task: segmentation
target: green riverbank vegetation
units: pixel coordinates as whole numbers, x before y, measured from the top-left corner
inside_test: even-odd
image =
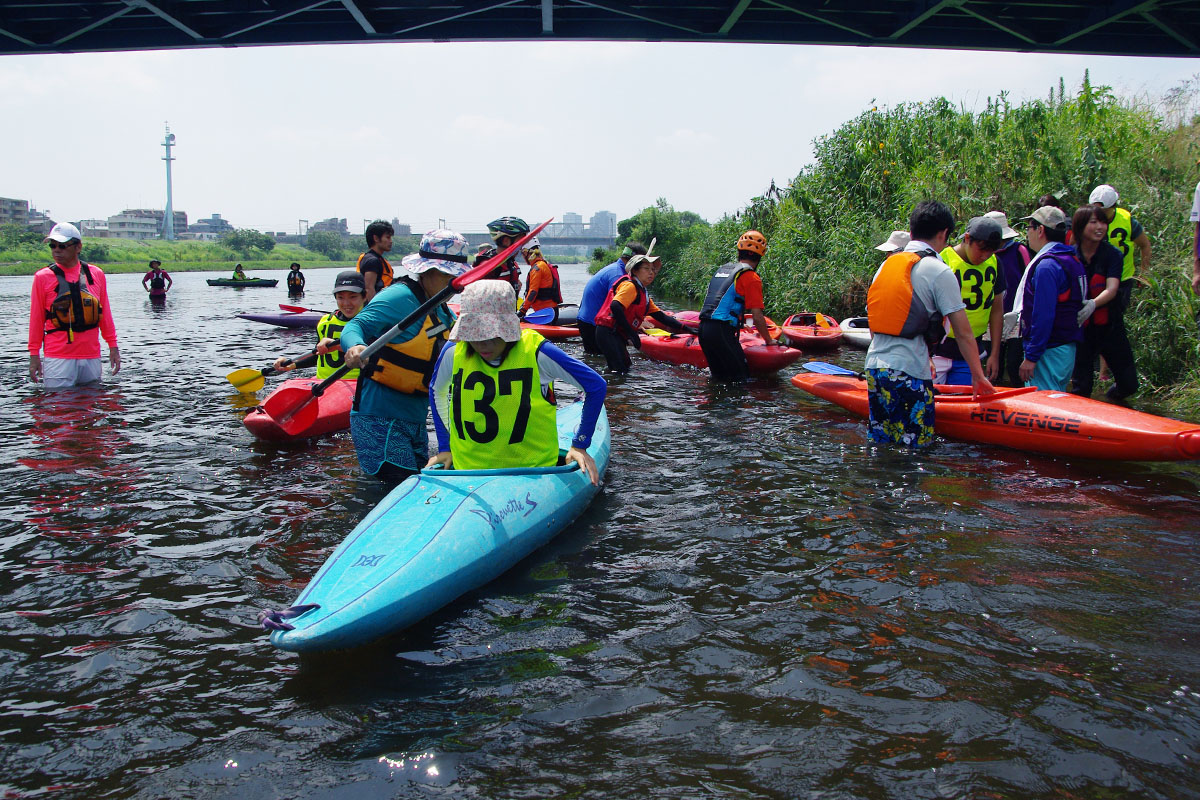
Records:
[[[765,233],[770,245],[759,269],[765,283],[769,313],[777,319],[799,310],[820,311],[840,318],[864,314],[867,288],[883,256],[875,247],[895,229],[906,229],[909,210],[923,198],[939,199],[951,207],[961,228],[967,219],[994,209],[1003,210],[1012,222],[1034,211],[1040,196],[1053,193],[1070,215],[1099,183],[1116,186],[1121,202],[1144,226],[1152,242],[1152,264],[1139,266],[1140,286],[1126,317],[1145,394],[1156,391],[1175,410],[1200,415],[1200,343],[1196,322],[1200,301],[1191,291],[1193,226],[1187,218],[1200,170],[1200,116],[1195,116],[1200,74],[1156,102],[1118,97],[1107,87],[1091,85],[1086,72],[1077,93],[1069,95],[1061,81],[1048,97],[1013,105],[1004,94],[974,113],[940,98],[888,108],[872,107],[814,143],[815,160],[783,188],[772,187],[739,211],[710,225],[689,212],[676,212],[665,200],[618,224],[620,244],[633,237],[647,244],[655,236],[666,267],[655,283],[659,293],[701,300],[714,267],[733,259],[736,236],[749,227]],[[592,268],[614,261],[617,251],[597,251]]]
[[[168,272],[208,271],[231,271],[235,263],[241,263],[246,270],[265,269],[287,269],[292,262],[299,262],[303,268],[352,268],[366,244],[360,236],[352,239],[349,247],[343,245],[339,235],[331,233],[323,237],[317,232],[310,236],[309,248],[291,244],[278,244],[270,237],[257,231],[242,229],[226,234],[215,242],[193,241],[136,240],[102,238],[84,238],[81,256],[86,262],[99,264],[106,273],[145,272],[151,259],[159,259]],[[17,225],[0,225],[0,275],[31,275],[52,261],[41,234],[32,233]],[[417,251],[420,237],[396,237],[390,259],[394,263],[407,254]]]

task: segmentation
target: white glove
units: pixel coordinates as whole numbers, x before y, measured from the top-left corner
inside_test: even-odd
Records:
[[[1077,314],[1077,325],[1082,327],[1084,324],[1091,316],[1095,310],[1096,304],[1094,299],[1088,299],[1084,301],[1081,309]]]

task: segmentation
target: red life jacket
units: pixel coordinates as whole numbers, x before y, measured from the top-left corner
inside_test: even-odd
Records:
[[[649,302],[648,291],[632,278],[627,275],[618,279],[608,293],[595,319],[595,325],[615,329],[615,323],[612,315],[611,304],[617,290],[623,282],[632,282],[637,292],[637,297],[634,303],[625,308],[625,315],[631,327],[636,331],[641,324],[647,313]]]

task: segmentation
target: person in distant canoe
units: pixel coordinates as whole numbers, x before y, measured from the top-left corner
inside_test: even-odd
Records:
[[[161,268],[161,261],[154,259],[149,262],[148,269],[142,280],[143,287],[147,290],[151,299],[161,299],[166,297],[167,291],[173,286],[173,281],[168,273]]]
[[[530,268],[526,280],[525,295],[517,314],[523,319],[528,312],[546,309],[553,309],[555,313],[549,324],[556,324],[558,319],[558,306],[563,302],[559,272],[557,266],[550,264],[541,253],[539,240],[535,237],[522,248],[522,254]]]
[[[368,249],[359,256],[355,269],[363,275],[366,288],[366,302],[370,302],[376,294],[392,284],[394,276],[393,269],[385,257],[386,253],[391,251],[393,247],[394,228],[391,224],[381,220],[376,220],[368,225],[365,232],[365,237]]]
[[[984,373],[960,288],[954,274],[938,254],[945,248],[954,228],[954,217],[947,205],[931,200],[918,203],[909,216],[910,243],[900,251],[892,254],[877,271],[868,290],[867,307],[872,338],[865,363],[869,405],[869,437],[873,442],[902,444],[916,450],[934,443],[935,408],[928,342],[942,338],[941,318],[948,318],[958,340],[960,351],[970,370],[976,395],[992,394],[995,390]]]
[[[389,483],[397,483],[420,470],[429,457],[426,421],[429,412],[428,381],[455,318],[444,302],[400,332],[364,364],[361,355],[365,348],[467,270],[469,244],[460,233],[439,228],[423,235],[418,253],[408,255],[400,262],[404,272],[344,326],[341,338],[346,364],[361,371],[351,417],[351,430],[361,470]]]
[[[985,371],[990,381],[998,381],[1001,366],[999,345],[991,346],[1001,341],[1006,285],[994,254],[1004,246],[1003,227],[994,219],[979,215],[969,220],[962,240],[952,247],[948,246],[941,251],[941,258],[955,272],[980,359],[986,358]],[[932,348],[935,384],[971,385],[970,365],[963,357],[954,331],[947,326],[945,337]],[[984,340],[984,333],[990,333],[990,339]]]
[[[316,327],[318,339],[317,352],[292,362],[282,355],[273,365],[276,371],[284,371],[316,365],[316,377],[322,380],[331,376],[344,364],[344,356],[340,347],[340,338],[346,323],[357,315],[365,304],[365,285],[362,274],[349,269],[338,274],[335,280],[333,295],[337,304],[337,311],[322,316]],[[343,379],[357,379],[359,370],[351,370],[343,375]]]
[[[718,381],[741,382],[749,380],[749,368],[739,337],[747,311],[751,314],[756,329],[766,345],[776,344],[784,346],[770,335],[765,309],[762,281],[756,269],[767,248],[765,236],[756,230],[748,230],[740,236],[737,243],[737,261],[720,266],[710,281],[700,315],[699,339],[713,379]]]
[[[286,278],[286,284],[288,289],[289,295],[297,295],[303,292],[305,285],[305,277],[301,271],[300,264],[293,262],[290,266],[290,271]]]
[[[653,283],[661,260],[659,256],[634,255],[627,263],[627,276],[619,278],[609,291],[608,296],[595,317],[595,339],[597,347],[605,355],[608,373],[627,374],[631,367],[631,360],[626,347],[626,342],[641,350],[640,327],[646,317],[652,317],[663,327],[673,332],[682,333],[688,330],[672,316],[659,309],[648,293],[647,287]]]
[[[59,389],[99,382],[102,375],[100,336],[108,343],[111,373],[116,375],[121,365],[115,325],[110,306],[105,275],[98,267],[82,262],[79,257],[82,244],[80,231],[71,223],[57,223],[45,239],[49,245],[54,263],[38,271],[33,277],[27,346],[30,356],[29,369],[31,381],[43,380],[46,389]]]
[[[232,276],[232,280],[239,281],[251,280],[245,273],[241,264],[237,263],[235,266]]]
[[[647,248],[638,241],[629,241],[622,250],[617,260],[598,271],[589,279],[583,292],[578,311],[577,322],[585,352],[597,355],[601,352],[595,343],[595,318],[616,281],[627,274],[626,265],[633,256],[646,254]]]
[[[514,311],[516,296],[507,282],[482,279],[467,286],[460,298],[460,315],[449,335],[455,345],[442,349],[428,390],[439,452],[425,465],[459,469],[537,468],[576,462],[595,485],[600,479],[594,460],[587,452],[608,389],[604,379],[591,368],[567,354],[534,330],[523,330]],[[565,455],[560,454],[553,380],[567,381],[585,393],[580,424]]]

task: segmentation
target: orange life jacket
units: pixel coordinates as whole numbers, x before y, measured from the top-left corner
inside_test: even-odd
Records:
[[[79,278],[75,283],[68,282],[64,272],[57,264],[49,265],[57,279],[57,295],[46,314],[46,319],[53,324],[52,328],[45,330],[44,334],[67,332],[69,342],[74,342],[74,334],[99,327],[102,318],[103,308],[97,296],[91,293],[89,289],[93,282],[88,265],[81,260]]]
[[[937,311],[928,309],[913,290],[911,273],[913,269],[925,255],[935,255],[932,250],[917,252],[897,252],[888,257],[868,290],[867,307],[869,328],[874,333],[914,339],[934,335],[938,338],[942,336],[941,316]]]

